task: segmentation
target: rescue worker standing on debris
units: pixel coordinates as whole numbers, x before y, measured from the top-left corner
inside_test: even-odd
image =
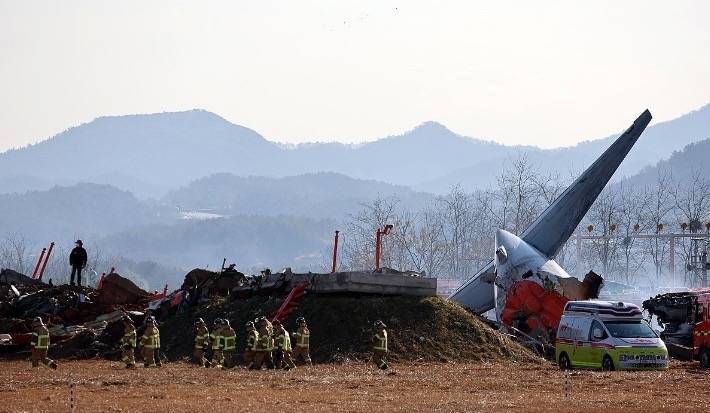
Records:
[[[225,319],[223,325],[221,335],[223,342],[223,369],[228,369],[234,367],[233,361],[234,353],[236,346],[236,334],[235,330],[231,326],[229,320]]]
[[[157,344],[158,337],[157,336],[156,327],[152,320],[154,317],[150,316],[146,323],[146,326],[142,337],[141,338],[142,355],[144,360],[144,367],[156,367],[155,360],[155,351]]]
[[[223,321],[218,318],[214,320],[213,330],[210,336],[212,343],[212,354],[211,367],[221,367],[224,360],[223,353],[223,339],[221,334],[222,330],[222,325]]]
[[[124,316],[122,319],[124,328],[123,335],[120,342],[122,353],[122,361],[126,364],[126,368],[135,368],[135,353],[137,337],[135,327],[128,316]]]
[[[279,369],[284,368],[286,371],[296,367],[292,359],[292,353],[291,342],[289,334],[284,328],[282,324],[278,319],[273,322],[274,328],[275,345],[276,349],[274,357],[275,368]]]
[[[75,243],[75,247],[71,252],[69,258],[70,265],[72,269],[70,280],[70,285],[75,286],[75,274],[76,276],[76,281],[78,286],[81,286],[81,273],[83,269],[86,265],[88,260],[87,251],[83,248],[83,244],[82,240],[78,239]]]
[[[375,333],[373,337],[373,361],[377,366],[378,368],[383,370],[388,368],[388,364],[386,360],[386,356],[388,351],[387,342],[387,333],[385,324],[381,320],[377,320],[374,324]]]
[[[254,363],[259,338],[259,334],[256,329],[253,322],[248,321],[245,326],[247,331],[246,344],[244,355],[244,361],[247,369],[250,369]]]
[[[194,356],[198,364],[202,367],[209,367],[209,362],[206,357],[205,352],[209,345],[209,340],[210,334],[206,324],[202,318],[198,318],[195,323],[195,335]]]
[[[49,333],[47,328],[40,317],[36,317],[33,321],[32,326],[33,328],[31,346],[32,346],[31,357],[32,368],[38,367],[40,362],[53,369],[57,369],[57,363],[47,357],[50,341]]]
[[[293,333],[296,343],[295,349],[293,351],[293,358],[297,363],[301,360],[308,365],[312,365],[310,354],[309,344],[310,340],[310,332],[304,317],[300,317],[296,320],[298,325],[297,331]]]

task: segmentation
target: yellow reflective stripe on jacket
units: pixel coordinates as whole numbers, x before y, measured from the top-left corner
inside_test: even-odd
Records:
[[[299,347],[305,348],[309,348],[309,343],[310,333],[308,332],[296,332],[295,334],[297,341],[296,345]]]
[[[378,334],[380,333],[375,334],[375,340],[374,349],[376,350],[383,351],[387,351],[387,333],[386,331],[382,331],[382,335]]]
[[[257,350],[257,346],[259,338],[259,336],[258,332],[254,331],[250,331],[248,336],[247,338],[247,342],[246,349],[254,351]]]
[[[259,351],[271,351],[273,350],[273,346],[271,337],[267,334],[264,334],[260,335],[258,340],[256,350]]]
[[[289,351],[293,348],[291,348],[291,343],[289,333],[284,331],[283,333],[276,337],[276,345],[280,348],[285,351]]]
[[[49,335],[47,334],[42,334],[32,333],[37,335],[36,344],[33,346],[38,349],[45,349],[49,348]]]
[[[156,333],[149,335],[144,335],[142,338],[142,343],[143,347],[151,349],[154,349],[159,348],[159,339]]]
[[[224,349],[225,351],[234,350],[236,346],[236,336],[234,335],[228,335],[230,336],[225,336],[223,337],[224,343]]]
[[[200,334],[195,337],[195,348],[203,349],[207,344],[208,346],[209,334],[210,333],[202,333],[204,334]]]
[[[221,348],[223,344],[223,338],[219,332],[215,333],[214,332],[211,334],[212,344],[212,348],[213,350],[217,350]]]
[[[136,347],[136,331],[134,330],[127,333],[124,333],[124,335],[122,338],[121,343],[124,344],[128,344],[132,347]]]

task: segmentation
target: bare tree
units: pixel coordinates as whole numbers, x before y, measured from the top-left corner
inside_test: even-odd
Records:
[[[617,268],[618,249],[619,239],[614,236],[617,228],[620,217],[620,195],[615,186],[607,186],[602,192],[590,209],[587,217],[589,221],[593,223],[595,233],[602,236],[600,238],[591,240],[590,251],[601,267],[602,275],[609,277],[614,275]]]
[[[32,254],[27,241],[21,234],[12,234],[7,234],[4,239],[0,242],[0,267],[4,268],[8,268],[26,275],[32,275],[34,261],[38,258]]]
[[[650,198],[645,206],[645,212],[646,220],[641,222],[640,227],[640,231],[653,232],[658,233],[661,225],[667,225],[675,205],[676,192],[674,183],[671,174],[667,171],[663,170],[659,170],[656,178],[656,182],[650,192]],[[668,253],[669,242],[668,238],[656,236],[657,237],[648,238],[646,244],[646,251],[652,262],[654,269],[656,286],[661,284],[661,277],[666,261],[666,257]]]

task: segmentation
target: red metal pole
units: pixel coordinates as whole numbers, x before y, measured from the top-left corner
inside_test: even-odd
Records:
[[[376,246],[375,257],[376,271],[380,271],[380,265],[381,243],[381,239],[382,231],[378,227],[376,234]]]
[[[51,255],[54,246],[54,242],[51,242],[44,261],[39,274],[38,279],[41,280],[44,272],[46,268],[47,263]]]
[[[46,248],[43,248],[39,257],[36,265],[33,272],[32,277],[34,279],[36,279],[41,264],[44,258],[45,252],[46,252]]]
[[[339,231],[335,230],[334,247],[333,251],[332,268],[332,273],[336,273],[337,261],[337,255],[339,236]]]
[[[164,288],[163,295],[165,297],[167,296],[168,286],[168,284],[166,284]]]

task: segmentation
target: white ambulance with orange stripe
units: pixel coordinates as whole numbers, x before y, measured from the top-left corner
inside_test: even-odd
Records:
[[[668,367],[668,352],[664,343],[656,333],[642,317],[642,312],[639,307],[630,303],[601,301],[569,301],[565,306],[556,337],[556,359],[561,369],[566,370],[574,368],[600,368],[605,370],[626,369],[664,369]]]

